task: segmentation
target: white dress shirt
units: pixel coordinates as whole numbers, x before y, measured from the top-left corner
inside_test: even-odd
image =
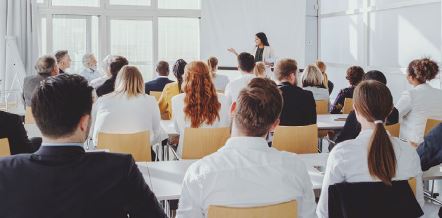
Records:
[[[247,74],[249,73],[242,73],[243,75],[239,78],[235,80],[230,81],[227,85],[225,90],[225,94],[230,102],[231,103],[236,102],[237,99],[241,90],[246,87],[251,80],[256,77],[253,73]]]
[[[229,83],[229,79],[226,75],[216,74],[215,75],[214,79],[213,77],[213,82],[217,91],[225,91],[225,89],[228,83]]]
[[[211,155],[207,156],[191,165],[187,171],[183,182],[182,191],[177,212],[177,218],[199,218],[206,217],[209,205],[216,205],[236,207],[250,207],[276,204],[293,200],[297,201],[299,218],[316,217],[315,212],[316,204],[311,181],[304,163],[298,158],[296,154],[279,151],[273,148],[269,148],[265,139],[257,137],[232,137],[227,141],[226,145]]]
[[[88,68],[86,68],[79,74],[82,76],[90,83],[93,80],[100,77],[102,75],[99,71]]]
[[[98,99],[94,106],[92,118],[93,117],[95,121],[93,125],[93,140],[96,146],[98,132],[126,134],[135,133],[149,130],[151,145],[157,144],[168,137],[164,130],[161,128],[160,119],[160,111],[156,99],[152,96],[141,94],[129,98],[126,94],[121,94],[111,93],[98,98]]]
[[[425,83],[417,86],[410,90],[404,91],[395,107],[398,108],[400,120],[400,137],[407,140],[417,143],[422,143],[427,119],[432,118],[442,120],[442,90],[431,87],[430,85]]]
[[[178,149],[177,150],[177,154],[181,159],[182,155],[184,137],[184,131],[186,127],[191,127],[191,121],[185,118],[184,109],[184,103],[185,93],[180,93],[182,94],[177,95],[172,98],[172,111],[174,124],[176,131],[180,133]],[[213,128],[230,127],[230,115],[229,111],[230,107],[230,103],[224,94],[218,93],[218,100],[221,105],[219,112],[219,116],[221,118],[210,125],[204,124],[199,128]]]
[[[318,218],[328,217],[328,190],[329,186],[337,183],[346,182],[352,183],[357,182],[379,182],[380,180],[371,176],[368,169],[368,150],[369,143],[373,130],[369,129],[370,130],[363,130],[356,139],[345,141],[337,145],[330,153],[328,159],[320,197],[318,204],[317,212]],[[390,137],[395,153],[397,162],[396,175],[392,180],[407,180],[414,177],[416,178],[416,198],[422,208],[424,203],[421,165],[420,164],[420,159],[415,149],[410,145],[394,137]]]
[[[303,87],[304,90],[307,90],[312,92],[313,94],[313,96],[316,101],[321,100],[329,100],[329,93],[328,89],[324,88],[309,86],[307,87]]]

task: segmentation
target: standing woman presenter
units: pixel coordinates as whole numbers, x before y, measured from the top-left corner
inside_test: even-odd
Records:
[[[274,52],[272,48],[269,44],[266,34],[262,32],[260,32],[255,35],[255,46],[251,53],[255,58],[255,62],[260,62],[260,61],[264,62],[267,66],[273,66],[275,59],[275,57]],[[238,56],[239,53],[233,48],[230,48],[227,50]]]

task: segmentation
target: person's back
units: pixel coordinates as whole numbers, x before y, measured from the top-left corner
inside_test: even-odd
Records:
[[[241,90],[246,87],[249,82],[254,78],[256,77],[253,73],[254,68],[255,66],[255,62],[254,57],[250,54],[245,52],[238,55],[238,67],[242,75],[241,77],[235,80],[230,81],[227,85],[225,89],[225,94],[231,103],[236,101]]]
[[[305,90],[311,91],[315,100],[329,100],[329,94],[328,90],[323,84],[323,77],[322,73],[319,68],[315,65],[308,65],[304,71],[302,75],[302,80],[301,78],[303,90],[304,89]]]
[[[145,93],[150,95],[150,91],[153,91],[162,92],[166,84],[174,82],[172,80],[168,79],[169,71],[169,66],[168,62],[164,61],[160,61],[157,66],[156,69],[157,74],[158,72],[158,78],[155,79],[145,83]]]
[[[220,91],[225,92],[226,87],[230,80],[229,79],[226,75],[218,74],[216,74],[213,79],[213,82],[217,91]]]
[[[304,90],[309,91],[313,94],[313,96],[316,101],[321,100],[329,100],[329,94],[328,89],[321,87],[309,86],[305,87],[307,86],[303,87]]]

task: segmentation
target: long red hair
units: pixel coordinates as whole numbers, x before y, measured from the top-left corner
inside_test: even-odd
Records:
[[[218,99],[216,90],[211,78],[207,64],[200,61],[195,61],[186,65],[182,90],[185,94],[184,103],[184,112],[186,118],[190,119],[192,128],[197,128],[205,123],[209,125],[213,124],[217,119],[220,120],[219,112],[221,105]]]

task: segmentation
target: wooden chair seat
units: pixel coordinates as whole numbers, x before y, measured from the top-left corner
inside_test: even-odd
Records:
[[[278,126],[275,130],[273,137],[272,146],[278,150],[291,152],[299,154],[314,153],[318,153],[318,145],[317,147],[318,139],[318,128],[316,124],[305,126]]]
[[[0,139],[0,157],[10,156],[11,155],[10,151],[9,142],[7,138],[4,138]]]
[[[268,218],[294,218],[298,217],[297,214],[297,201],[291,201],[274,205],[255,207],[240,208],[236,207],[214,206],[209,206],[208,213],[208,218]]]
[[[151,154],[150,135],[148,131],[136,133],[130,134],[126,134],[104,133],[102,132],[98,133],[97,148],[100,149],[109,149],[110,152],[131,154],[136,161],[141,162],[145,162],[152,161]]]
[[[182,159],[199,159],[205,156],[213,153],[223,146],[224,146],[227,140],[230,136],[230,128],[186,128],[184,132],[183,148]]]

